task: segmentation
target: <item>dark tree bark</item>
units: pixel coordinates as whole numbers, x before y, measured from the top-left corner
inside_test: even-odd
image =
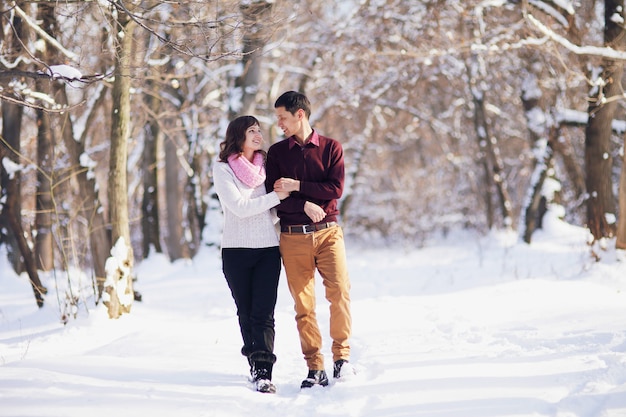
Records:
[[[142,210],[143,252],[143,258],[148,257],[152,246],[157,253],[162,253],[162,249],[160,241],[159,208],[157,170],[158,165],[157,161],[158,145],[161,139],[161,132],[158,118],[161,106],[161,100],[159,96],[160,87],[155,82],[149,82],[147,88],[149,92],[144,99],[149,112],[149,116],[145,128],[145,134],[143,156],[143,187]]]
[[[601,77],[605,84],[590,94],[588,111],[589,119],[585,134],[585,162],[587,195],[587,225],[595,241],[605,238],[613,237],[617,226],[607,220],[607,214],[615,214],[615,199],[613,195],[611,176],[612,159],[610,147],[611,126],[618,103],[614,98],[623,94],[621,83],[623,68],[623,62],[604,59],[603,64],[603,70]],[[624,16],[623,6],[625,1],[605,0],[605,45],[618,50],[623,50],[625,45],[624,29],[611,18],[615,13]]]
[[[184,180],[180,168],[180,162],[177,155],[179,147],[175,137],[169,137],[164,142],[165,166],[165,181],[168,231],[167,242],[168,253],[171,261],[187,258],[189,257],[188,249],[185,243],[185,236],[184,231],[186,220],[184,217],[184,191],[185,185],[181,186]]]
[[[9,257],[14,269],[18,274],[27,271],[38,307],[42,307],[44,303],[44,295],[47,291],[40,280],[33,254],[27,241],[22,223],[21,210],[21,176],[19,172],[7,172],[4,163],[0,163],[1,180],[0,201],[2,200],[0,218],[0,230],[7,230],[8,234],[0,236],[0,243],[5,244]],[[20,147],[23,107],[16,104],[5,101],[2,104],[2,136],[0,142],[0,161],[7,159],[17,165],[20,163]],[[5,59],[16,59],[22,52],[22,39],[26,38],[26,32],[21,17],[14,16],[11,23],[13,30],[11,38],[3,40],[8,44],[7,48],[11,53],[10,57],[5,55]],[[18,69],[23,69],[21,63]]]
[[[20,176],[19,172],[8,173],[1,163],[1,180],[2,184],[1,197],[5,201],[2,205],[2,212],[0,216],[0,225],[9,231],[9,235],[3,237],[3,242],[7,243],[7,248],[15,270],[19,273],[25,270],[28,274],[37,304],[41,308],[44,303],[44,296],[48,291],[41,283],[32,252],[26,239],[21,219],[20,188]],[[6,158],[18,164],[19,143],[20,139],[23,108],[15,104],[4,102],[2,106],[3,123],[2,136],[0,147],[0,161]]]

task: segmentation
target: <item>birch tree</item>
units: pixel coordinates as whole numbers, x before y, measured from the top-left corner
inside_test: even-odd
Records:
[[[112,93],[112,115],[111,150],[108,189],[108,197],[111,228],[111,239],[114,245],[111,251],[111,257],[107,260],[105,290],[107,296],[103,299],[108,308],[109,317],[117,318],[124,313],[129,313],[131,308],[134,296],[133,285],[133,266],[134,262],[130,236],[128,196],[127,168],[128,156],[128,143],[130,127],[130,109],[131,65],[133,46],[134,32],[136,24],[127,11],[119,7],[114,12],[114,32],[115,58],[114,81]]]

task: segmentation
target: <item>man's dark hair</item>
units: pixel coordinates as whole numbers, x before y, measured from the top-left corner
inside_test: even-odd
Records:
[[[309,99],[303,94],[295,91],[287,91],[280,96],[276,101],[274,105],[275,108],[284,107],[289,112],[293,115],[300,109],[304,110],[307,118],[310,118],[311,111],[311,107]]]

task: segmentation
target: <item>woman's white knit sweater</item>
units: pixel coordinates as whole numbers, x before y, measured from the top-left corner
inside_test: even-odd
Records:
[[[253,189],[238,180],[228,163],[220,162],[215,162],[213,170],[214,185],[220,201],[224,215],[224,223],[221,244],[221,248],[261,248],[279,246],[278,235],[275,226],[275,217],[269,210],[280,203],[278,195],[274,192],[267,193],[263,184]]]

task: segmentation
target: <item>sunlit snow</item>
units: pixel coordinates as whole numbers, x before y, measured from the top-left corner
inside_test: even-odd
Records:
[[[359,373],[352,380],[301,391],[298,386],[306,374],[285,279],[281,280],[276,316],[276,395],[255,393],[247,381],[248,365],[239,352],[241,345],[234,305],[222,275],[218,249],[204,246],[194,261],[168,262],[163,255],[154,255],[137,266],[137,287],[144,301],[134,303],[132,312],[116,320],[108,319],[104,306],[79,309],[78,316],[65,326],[60,323],[55,284],[63,288],[63,278],[43,277],[49,291],[44,309],[37,309],[26,275],[16,277],[2,252],[0,258],[0,416],[76,417],[149,415],[153,417],[215,416],[498,417],[626,417],[626,265],[618,261],[614,250],[608,249],[597,264],[590,259],[586,230],[566,225],[550,213],[528,246],[511,233],[495,232],[484,238],[470,232],[451,233],[447,239],[430,241],[423,249],[382,248],[347,242],[352,286],[353,322],[352,361]],[[327,371],[331,372],[327,303],[318,284],[318,314],[326,344]]]

